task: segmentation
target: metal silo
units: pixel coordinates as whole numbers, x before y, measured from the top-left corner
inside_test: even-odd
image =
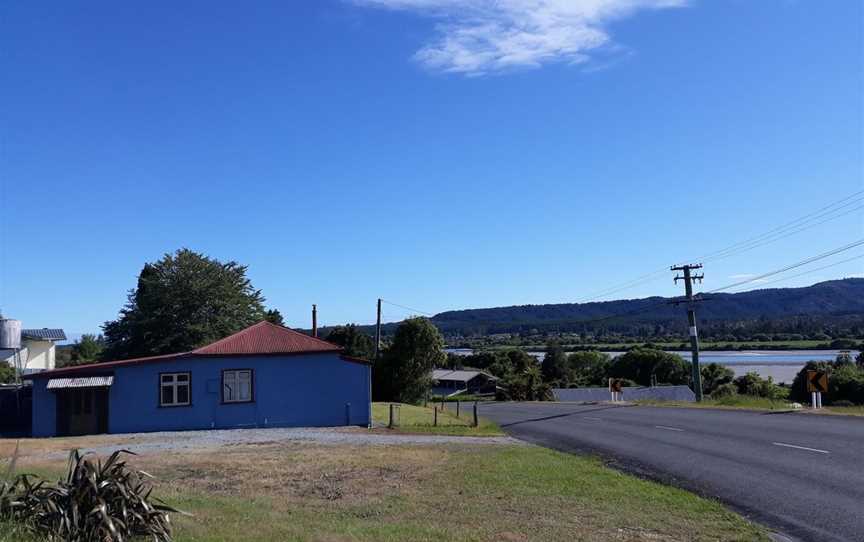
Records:
[[[9,349],[20,350],[21,346],[21,321],[12,319],[0,319],[0,349]]]

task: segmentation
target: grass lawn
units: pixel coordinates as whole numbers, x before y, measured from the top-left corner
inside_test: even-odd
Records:
[[[629,476],[604,467],[599,460],[569,455],[530,445],[470,445],[464,444],[335,446],[306,443],[230,446],[204,451],[132,457],[130,463],[157,476],[155,494],[195,517],[174,516],[177,542],[302,540],[326,542],[367,541],[739,541],[768,541],[764,531],[716,503],[687,492]],[[27,457],[19,469],[60,475],[64,461],[41,463]]]
[[[635,401],[643,405],[698,408],[745,409],[754,410],[793,410],[788,400],[775,400],[759,397],[739,395],[716,399],[706,398],[700,403],[672,401],[655,401],[649,400]],[[820,410],[811,410],[805,405],[805,409],[800,409],[801,413],[824,414],[840,414],[864,416],[864,406],[835,407],[827,406]]]
[[[392,403],[398,405],[398,431],[412,433],[427,433],[449,435],[482,436],[503,436],[504,434],[498,426],[490,420],[480,417],[478,427],[472,427],[473,419],[473,403],[465,403],[461,405],[461,413],[460,417],[455,416],[456,403],[448,403],[447,409],[438,411],[438,425],[434,426],[434,415],[433,406],[427,407],[396,403]],[[386,426],[389,422],[389,413],[390,403],[373,403],[373,422]]]

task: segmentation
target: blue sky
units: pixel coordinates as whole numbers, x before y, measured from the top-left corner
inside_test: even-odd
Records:
[[[560,0],[312,0],[305,2],[162,2],[4,3],[0,25],[2,120],[0,124],[0,310],[30,326],[58,326],[72,333],[97,331],[102,322],[115,317],[143,264],[182,246],[248,265],[253,282],[293,326],[307,326],[309,305],[317,302],[322,323],[372,322],[376,297],[431,312],[457,308],[576,301],[659,268],[723,248],[798,218],[864,188],[864,85],[861,2],[769,1]],[[705,290],[773,269],[864,237],[864,214],[859,210],[805,231],[705,266]],[[774,285],[800,285],[864,272],[860,259]],[[679,294],[669,272],[611,297]],[[410,311],[387,305],[385,320],[401,319]]]

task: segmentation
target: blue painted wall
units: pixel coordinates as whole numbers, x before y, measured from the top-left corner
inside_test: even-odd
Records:
[[[288,356],[244,356],[188,358],[114,368],[114,384],[109,390],[109,433],[116,433],[246,427],[367,425],[371,422],[369,382],[371,368],[367,365],[343,360],[335,353]],[[47,379],[34,379],[33,436],[53,436],[56,432],[55,393],[46,390]],[[221,372],[230,369],[253,369],[254,403],[221,404]],[[165,372],[191,372],[191,406],[159,407],[159,374]]]
[[[56,433],[56,395],[46,389],[48,379],[43,378],[33,379],[32,426],[32,433],[34,437],[54,436]]]

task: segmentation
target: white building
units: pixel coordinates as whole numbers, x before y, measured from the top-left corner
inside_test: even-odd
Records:
[[[56,342],[68,340],[63,329],[57,329],[43,328],[39,329],[22,329],[21,334],[21,340],[20,361],[24,374],[54,369],[56,360]],[[7,349],[0,349],[0,362],[5,362],[14,367],[16,366],[15,351]]]

